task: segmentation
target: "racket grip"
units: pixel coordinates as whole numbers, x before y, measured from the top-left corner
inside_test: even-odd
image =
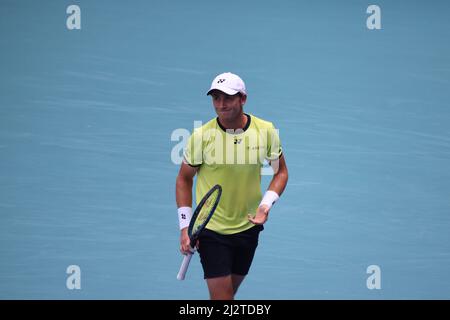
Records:
[[[178,273],[177,278],[179,280],[184,280],[192,255],[192,253],[189,253],[184,256],[184,257],[180,268]]]

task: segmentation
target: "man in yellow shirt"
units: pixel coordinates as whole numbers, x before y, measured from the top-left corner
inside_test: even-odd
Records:
[[[193,132],[188,141],[176,183],[176,199],[181,230],[180,249],[183,254],[187,254],[191,249],[187,231],[192,211],[192,196],[193,178],[197,173],[196,196],[197,202],[216,184],[222,185],[222,197],[214,214],[199,238],[197,245],[211,299],[233,299],[241,283],[249,271],[258,242],[259,232],[263,230],[263,225],[267,220],[270,209],[283,192],[288,180],[288,173],[278,134],[272,123],[243,112],[243,107],[247,98],[247,94],[244,82],[239,76],[231,73],[224,73],[217,76],[213,81],[207,95],[211,95],[214,107],[218,116]],[[273,178],[263,198],[261,191],[261,172],[264,159],[269,161],[274,171]]]

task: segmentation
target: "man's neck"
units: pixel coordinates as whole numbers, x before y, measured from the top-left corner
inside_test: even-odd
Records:
[[[240,117],[233,121],[231,121],[221,120],[219,117],[220,124],[226,129],[232,129],[234,130],[246,128],[245,127],[248,121],[248,118],[243,112]]]

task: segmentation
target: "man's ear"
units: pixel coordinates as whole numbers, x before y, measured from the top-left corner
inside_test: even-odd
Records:
[[[242,106],[246,103],[247,99],[247,95],[241,95],[241,102]]]

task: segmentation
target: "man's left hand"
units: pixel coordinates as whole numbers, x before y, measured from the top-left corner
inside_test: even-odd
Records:
[[[260,225],[264,224],[267,220],[268,218],[269,210],[270,210],[268,206],[263,204],[264,205],[259,206],[257,210],[256,214],[253,218],[251,214],[248,214],[248,217],[249,221],[256,225]]]

